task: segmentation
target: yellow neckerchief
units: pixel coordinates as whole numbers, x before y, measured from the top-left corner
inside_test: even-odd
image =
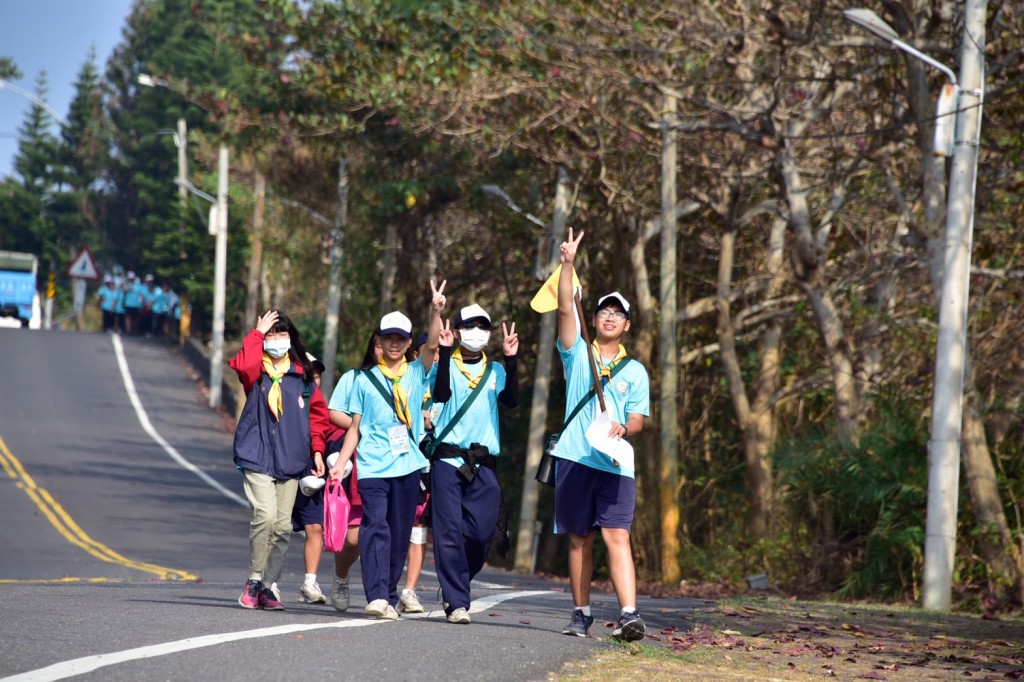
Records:
[[[398,417],[407,427],[412,428],[412,419],[408,404],[408,397],[400,382],[408,368],[408,363],[404,358],[397,372],[393,372],[387,365],[383,357],[378,361],[378,367],[382,373],[392,384],[392,390],[395,412]]]
[[[468,380],[468,386],[470,390],[475,389],[483,375],[487,364],[487,357],[485,353],[481,352],[480,373],[474,377],[468,370],[463,362],[460,346],[453,352],[452,357],[457,367],[460,371]]]
[[[622,344],[619,344],[617,354],[613,360],[606,365],[603,362],[603,358],[599,347],[595,339],[592,343],[593,349],[600,373],[600,376],[610,378],[611,371],[619,361],[627,356],[626,350]]]
[[[268,403],[270,409],[275,419],[279,419],[283,410],[282,391],[280,385],[281,378],[289,371],[291,364],[290,359],[279,367],[274,364],[274,360],[269,354],[263,353],[263,369],[271,379],[272,383],[267,395]]]

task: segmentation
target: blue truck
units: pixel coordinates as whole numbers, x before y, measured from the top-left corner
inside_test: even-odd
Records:
[[[34,254],[8,251],[0,251],[0,326],[16,326],[40,328],[40,302],[37,290],[38,259]]]

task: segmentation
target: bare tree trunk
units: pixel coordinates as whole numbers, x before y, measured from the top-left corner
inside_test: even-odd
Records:
[[[752,412],[735,347],[735,330],[730,309],[731,287],[736,231],[731,229],[722,234],[720,255],[717,298],[718,314],[717,329],[721,359],[728,382],[729,390],[740,429],[743,446],[747,481],[749,508],[748,527],[752,536],[759,538],[766,536],[769,524],[773,484],[771,468],[768,456],[774,431],[770,394],[777,383],[778,371],[778,345],[781,334],[781,323],[774,317],[761,337],[758,414]]]
[[[841,320],[821,269],[823,253],[813,234],[806,191],[798,168],[787,138],[777,157],[777,168],[783,181],[785,197],[789,205],[790,226],[794,233],[794,248],[791,254],[791,265],[798,284],[806,296],[817,323],[825,348],[825,354],[831,373],[837,434],[842,442],[852,444],[858,442],[859,397],[856,392],[852,344],[846,337]]]
[[[338,332],[342,283],[342,266],[344,233],[347,223],[348,187],[347,162],[343,157],[338,160],[337,205],[331,232],[330,263],[330,270],[327,301],[323,355],[324,371],[321,378],[321,390],[326,397],[333,394],[338,338]]]
[[[1001,605],[1013,602],[1024,603],[1024,566],[1020,549],[1014,542],[1005,515],[990,452],[987,445],[983,424],[979,410],[979,398],[972,379],[969,383],[963,416],[963,463],[967,486],[975,516],[976,536],[981,546],[989,576],[989,591],[992,598]]]
[[[646,367],[653,367],[656,325],[656,301],[651,291],[650,282],[645,256],[647,243],[660,229],[660,220],[649,222],[641,228],[636,217],[631,216],[626,219],[629,226],[627,232],[630,236],[629,258],[636,300],[630,334],[631,338],[630,347],[631,355]],[[638,556],[655,555],[653,549],[657,544],[657,534],[660,527],[659,478],[659,463],[656,457],[642,456],[636,459],[637,494],[635,526],[633,534],[634,550]],[[657,452],[659,436],[656,430],[643,430],[633,443],[637,451],[643,453]],[[661,570],[654,558],[648,562],[643,562],[652,570]]]
[[[397,226],[394,221],[389,221],[386,227],[384,251],[384,259],[381,286],[380,317],[394,309],[394,292],[397,268],[398,235]]]
[[[515,570],[528,573],[531,569],[539,493],[539,485],[535,479],[535,474],[543,453],[552,367],[554,357],[557,320],[557,314],[548,313],[542,318],[531,409],[519,523],[515,548]],[[559,167],[555,203],[551,228],[553,241],[561,242],[565,233],[569,204],[569,177],[564,168]],[[558,251],[553,251],[549,269],[552,272],[557,265]]]
[[[258,314],[257,307],[260,274],[262,263],[266,184],[265,176],[258,170],[255,175],[253,223],[250,238],[251,251],[247,281],[247,288],[245,320],[247,324],[254,324]]]

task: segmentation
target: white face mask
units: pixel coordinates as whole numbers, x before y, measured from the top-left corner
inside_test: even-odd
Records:
[[[460,330],[460,345],[467,350],[471,352],[480,352],[487,344],[491,332],[487,330],[474,328]]]
[[[265,340],[263,344],[264,351],[269,354],[272,358],[279,359],[283,357],[287,354],[291,347],[290,339],[286,338],[285,339],[273,340]]]

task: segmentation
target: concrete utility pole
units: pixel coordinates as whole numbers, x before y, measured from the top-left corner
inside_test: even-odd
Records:
[[[211,363],[210,368],[209,407],[218,408],[222,401],[224,328],[225,324],[225,302],[228,218],[228,148],[222,143],[219,150],[217,209],[217,223],[215,257]]]
[[[539,497],[539,483],[534,479],[543,451],[545,436],[547,408],[549,394],[557,324],[557,313],[547,313],[542,317],[532,401],[522,493],[520,517],[515,547],[515,571],[532,573],[535,569],[537,508]],[[569,207],[569,177],[564,168],[559,167],[551,231],[551,239],[558,245],[564,238]],[[546,274],[553,272],[560,262],[560,250],[554,247],[551,252]]]
[[[266,209],[266,176],[258,169],[255,173],[253,198],[254,204],[250,242],[250,255],[246,286],[246,300],[245,315],[246,325],[254,322],[259,314],[258,305],[260,275],[263,259],[264,242],[263,238]]]
[[[334,387],[335,368],[338,340],[339,314],[341,299],[343,243],[344,233],[347,223],[348,184],[347,161],[342,157],[338,162],[337,203],[336,213],[331,230],[330,269],[327,302],[323,356],[325,370],[321,378],[321,391],[329,401]]]
[[[661,180],[662,218],[659,282],[659,295],[661,310],[659,329],[659,354],[660,481],[659,487],[661,512],[662,568],[662,582],[667,585],[676,585],[681,577],[679,558],[680,545],[678,537],[679,511],[676,496],[678,486],[679,434],[677,407],[678,394],[677,301],[677,134],[675,128],[677,101],[673,95],[665,95],[662,134],[662,176]]]
[[[960,95],[957,110],[953,161],[948,190],[943,277],[939,305],[935,384],[932,407],[923,592],[923,608],[934,610],[950,610],[952,578],[955,554],[960,462],[964,375],[967,350],[967,321],[969,294],[971,245],[973,238],[974,205],[985,73],[983,46],[986,40],[987,0],[966,0],[964,32],[960,56]]]
[[[179,118],[177,121],[177,130],[175,142],[177,147],[179,200],[182,208],[187,208],[188,200],[188,190],[186,185],[188,173],[187,156],[187,123],[185,118]]]

